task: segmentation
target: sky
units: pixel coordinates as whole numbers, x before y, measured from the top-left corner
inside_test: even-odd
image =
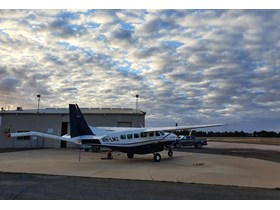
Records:
[[[29,109],[37,107],[37,94],[41,95],[41,108],[52,107],[68,107],[68,103],[77,103],[80,107],[135,108],[135,95],[139,94],[139,108],[146,112],[146,126],[160,126],[187,125],[215,123],[226,123],[230,125],[215,130],[239,131],[272,130],[280,132],[280,10],[193,10],[189,9],[179,10],[148,9],[96,10],[11,10],[1,9],[0,14],[0,107]]]

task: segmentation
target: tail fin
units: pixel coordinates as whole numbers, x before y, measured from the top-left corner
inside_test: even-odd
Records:
[[[72,138],[75,137],[85,135],[94,135],[94,134],[89,127],[86,122],[82,113],[77,104],[69,104],[69,108],[70,124],[70,134]]]

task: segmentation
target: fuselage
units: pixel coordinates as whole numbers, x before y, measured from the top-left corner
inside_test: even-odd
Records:
[[[82,144],[93,145],[98,145],[111,148],[122,152],[138,154],[142,154],[153,153],[161,151],[164,149],[164,146],[169,146],[177,140],[177,136],[172,133],[167,133],[160,131],[145,131],[147,128],[92,128],[92,131],[99,135],[94,136],[93,140],[87,139],[82,140]]]

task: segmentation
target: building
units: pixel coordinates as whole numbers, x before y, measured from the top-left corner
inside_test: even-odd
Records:
[[[16,111],[0,111],[0,148],[57,148],[74,147],[78,146],[64,141],[59,141],[37,137],[28,137],[8,138],[6,134],[10,132],[37,131],[61,136],[65,134],[70,134],[69,115],[69,110],[65,108],[53,108],[41,109],[38,113],[37,109],[24,110],[19,106]],[[145,112],[138,110],[126,108],[80,108],[89,126],[95,126],[122,127],[145,127]]]

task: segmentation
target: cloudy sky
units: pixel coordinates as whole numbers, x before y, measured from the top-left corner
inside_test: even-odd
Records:
[[[140,109],[146,112],[146,126],[180,125],[187,124],[228,123],[226,130],[238,130],[251,131],[264,129],[280,131],[280,10],[127,10],[0,10],[0,106],[12,109],[21,106],[25,109],[37,107],[37,94],[41,94],[41,107],[68,107],[68,103],[78,103],[80,107],[135,107],[135,95],[140,94],[139,105]]]

